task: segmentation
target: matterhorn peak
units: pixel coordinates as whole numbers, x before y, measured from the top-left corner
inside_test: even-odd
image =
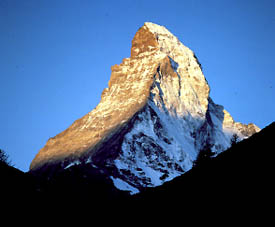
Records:
[[[132,41],[131,57],[138,56],[140,55],[138,54],[151,54],[152,51],[159,51],[159,54],[162,53],[166,55],[170,55],[172,58],[177,52],[178,51],[182,51],[184,48],[186,52],[188,50],[191,52],[188,48],[181,44],[177,37],[176,37],[171,33],[164,27],[150,22],[145,22],[145,24],[139,29],[134,38]]]
[[[36,156],[30,166],[31,171],[43,171],[51,167],[67,169],[74,165],[90,165],[101,170],[111,179],[117,188],[135,193],[145,187],[157,186],[182,174],[191,168],[199,152],[206,147],[211,149],[213,153],[217,154],[228,148],[234,134],[240,140],[260,131],[258,127],[252,124],[247,125],[236,123],[227,111],[220,105],[215,104],[209,96],[210,89],[201,69],[200,64],[194,53],[180,42],[175,36],[162,26],[147,22],[137,31],[132,41],[131,57],[123,59],[122,64],[112,66],[112,72],[108,86],[102,93],[101,100],[95,109],[76,121],[67,129],[49,140]]]

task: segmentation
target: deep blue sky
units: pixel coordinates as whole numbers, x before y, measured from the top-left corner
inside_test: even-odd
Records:
[[[246,123],[253,122],[262,128],[274,121],[275,111],[274,99],[275,91],[274,61],[275,57],[275,1],[259,0],[216,0],[164,0],[151,1],[147,0],[126,1],[60,0],[0,0],[0,115],[0,147],[6,151],[15,167],[27,172],[30,163],[39,149],[43,147],[48,139],[64,130],[76,120],[90,111],[99,103],[102,90],[106,87],[111,73],[110,67],[115,64],[120,64],[123,58],[130,56],[131,41],[136,31],[147,21],[153,22],[164,26],[179,38],[183,43],[194,51],[202,64],[204,73],[211,87],[211,96],[217,104],[221,104],[229,111],[236,121]]]

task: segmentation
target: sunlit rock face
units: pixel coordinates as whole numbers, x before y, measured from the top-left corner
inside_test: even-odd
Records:
[[[77,120],[65,131],[50,139],[33,160],[30,167],[31,171],[38,171],[48,166],[58,165],[62,168],[69,168],[73,165],[89,164],[100,169],[113,180],[115,186],[120,189],[136,193],[145,187],[153,187],[182,174],[190,169],[197,156],[199,151],[207,146],[217,154],[229,147],[232,137],[235,133],[240,140],[249,136],[261,130],[253,124],[246,125],[235,122],[228,112],[220,105],[215,104],[209,96],[209,86],[202,72],[200,64],[194,53],[165,28],[154,23],[145,23],[137,32],[132,41],[131,57],[123,59],[122,64],[112,66],[112,72],[108,86],[102,93],[101,100],[97,107],[82,118]]]

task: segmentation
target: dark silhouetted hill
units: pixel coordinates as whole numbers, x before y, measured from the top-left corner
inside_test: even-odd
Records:
[[[181,176],[158,187],[145,189],[142,193],[131,196],[125,192],[119,190],[114,187],[112,181],[103,173],[87,164],[72,167],[64,170],[49,172],[51,168],[42,175],[36,175],[33,173],[24,173],[17,169],[8,165],[1,163],[0,168],[1,192],[2,197],[10,201],[32,201],[33,204],[40,205],[44,204],[61,206],[67,204],[85,204],[87,203],[95,205],[99,204],[104,205],[113,203],[116,207],[122,204],[130,205],[143,205],[147,207],[151,205],[162,204],[179,205],[188,208],[189,206],[207,209],[208,206],[214,206],[218,209],[227,206],[233,206],[235,210],[245,206],[256,207],[267,206],[272,201],[274,189],[273,183],[274,161],[273,159],[274,147],[275,123],[272,124],[262,130],[249,138],[238,143],[214,158],[202,160],[188,172]],[[167,209],[168,205],[163,208]],[[17,203],[13,203],[15,207]]]

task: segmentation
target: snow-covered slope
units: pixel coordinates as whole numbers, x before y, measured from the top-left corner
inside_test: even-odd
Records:
[[[200,150],[210,148],[213,152],[218,153],[229,147],[232,136],[236,134],[240,140],[260,130],[257,126],[251,124],[247,125],[236,123],[230,115],[222,106],[215,104],[209,96],[210,89],[201,69],[200,64],[192,51],[184,45],[164,27],[151,23],[145,23],[137,32],[132,42],[131,57],[124,59],[120,65],[113,66],[108,88],[103,91],[101,101],[97,107],[82,118],[73,123],[68,129],[48,141],[45,147],[41,149],[33,161],[30,167],[32,171],[38,171],[46,166],[59,165],[63,168],[70,168],[73,164],[89,163],[95,167],[100,169],[113,180],[114,184],[117,188],[135,193],[145,187],[153,187],[184,173],[190,169]]]

